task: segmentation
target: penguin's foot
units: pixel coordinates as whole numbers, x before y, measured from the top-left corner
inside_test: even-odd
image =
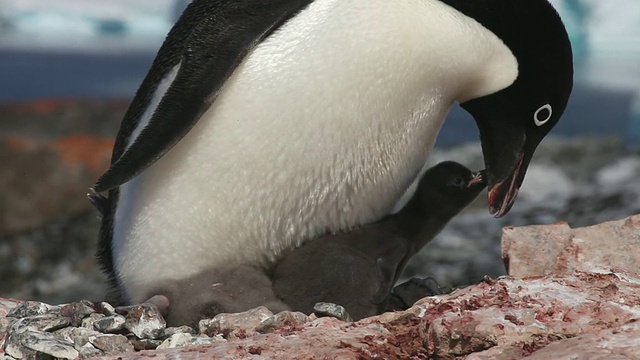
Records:
[[[155,305],[158,309],[164,318],[167,314],[170,306],[170,302],[168,297],[160,294],[158,295],[153,296],[144,302],[144,303],[151,304]]]
[[[448,292],[449,289],[440,287],[434,278],[428,277],[426,278],[413,278],[395,287],[390,295],[388,310],[405,310],[412,306],[418,300],[425,297],[439,295]]]
[[[314,314],[319,317],[325,317],[330,316],[346,322],[351,322],[353,321],[351,317],[343,306],[337,304],[325,302],[319,302],[314,305],[313,310]]]

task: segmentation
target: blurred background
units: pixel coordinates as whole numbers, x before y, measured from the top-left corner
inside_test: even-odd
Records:
[[[0,0],[0,197],[0,296],[60,303],[85,298],[98,301],[105,293],[105,283],[93,257],[99,222],[84,194],[108,165],[112,144],[121,118],[169,29],[189,0]],[[575,87],[564,117],[539,148],[516,205],[507,217],[497,220],[487,214],[485,195],[447,227],[444,232],[410,263],[406,276],[433,276],[444,286],[460,286],[480,280],[485,274],[496,276],[505,273],[500,257],[501,226],[568,222],[573,226],[585,226],[640,213],[640,17],[640,3],[636,0],[553,0],[566,24],[573,44],[575,59]],[[476,170],[483,167],[477,131],[472,119],[456,106],[442,129],[432,161],[457,160]]]

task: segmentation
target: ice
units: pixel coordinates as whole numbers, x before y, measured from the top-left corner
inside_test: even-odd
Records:
[[[99,50],[104,44],[108,48],[119,47],[128,47],[157,48],[175,20],[174,6],[175,0],[29,0],[0,0],[0,47],[34,48],[39,49],[48,48],[60,51],[74,49]]]
[[[54,42],[62,42],[61,46],[65,46],[64,37],[69,43],[69,37],[98,37],[113,36],[162,38],[168,31],[180,12],[190,0],[0,0],[0,26],[3,30],[0,40],[6,42],[8,38],[23,38],[27,36],[36,36],[41,42],[34,42],[34,46],[46,40]],[[627,54],[640,55],[640,2],[636,0],[619,0],[613,1],[591,0],[551,0],[568,26],[576,54],[605,54],[609,56],[617,56]]]

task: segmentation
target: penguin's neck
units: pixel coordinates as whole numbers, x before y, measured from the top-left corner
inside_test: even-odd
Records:
[[[394,215],[385,218],[381,221],[386,222],[385,226],[394,228],[396,233],[406,239],[410,248],[409,257],[416,253],[421,249],[438,234],[455,214],[452,214],[445,209],[437,209],[424,203],[421,198],[420,194],[416,194],[406,205],[401,211]]]

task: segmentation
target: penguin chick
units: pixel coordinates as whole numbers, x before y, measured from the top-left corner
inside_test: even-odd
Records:
[[[260,306],[264,306],[274,313],[289,310],[288,306],[278,299],[273,293],[270,280],[263,270],[245,265],[211,268],[187,279],[167,281],[155,288],[147,294],[150,302],[156,305],[156,301],[150,300],[166,297],[168,303],[158,307],[162,311],[168,326],[176,326],[187,325],[197,328],[199,320],[207,318],[211,318],[220,313],[234,313],[246,311]]]
[[[402,210],[379,221],[351,231],[328,235],[315,239],[288,253],[275,267],[272,280],[274,293],[295,311],[310,313],[317,302],[329,302],[343,305],[354,320],[384,312],[387,308],[390,292],[409,259],[438,234],[450,220],[473,201],[486,186],[483,172],[474,173],[459,163],[447,161],[438,164],[427,171],[422,179],[414,196]]]

